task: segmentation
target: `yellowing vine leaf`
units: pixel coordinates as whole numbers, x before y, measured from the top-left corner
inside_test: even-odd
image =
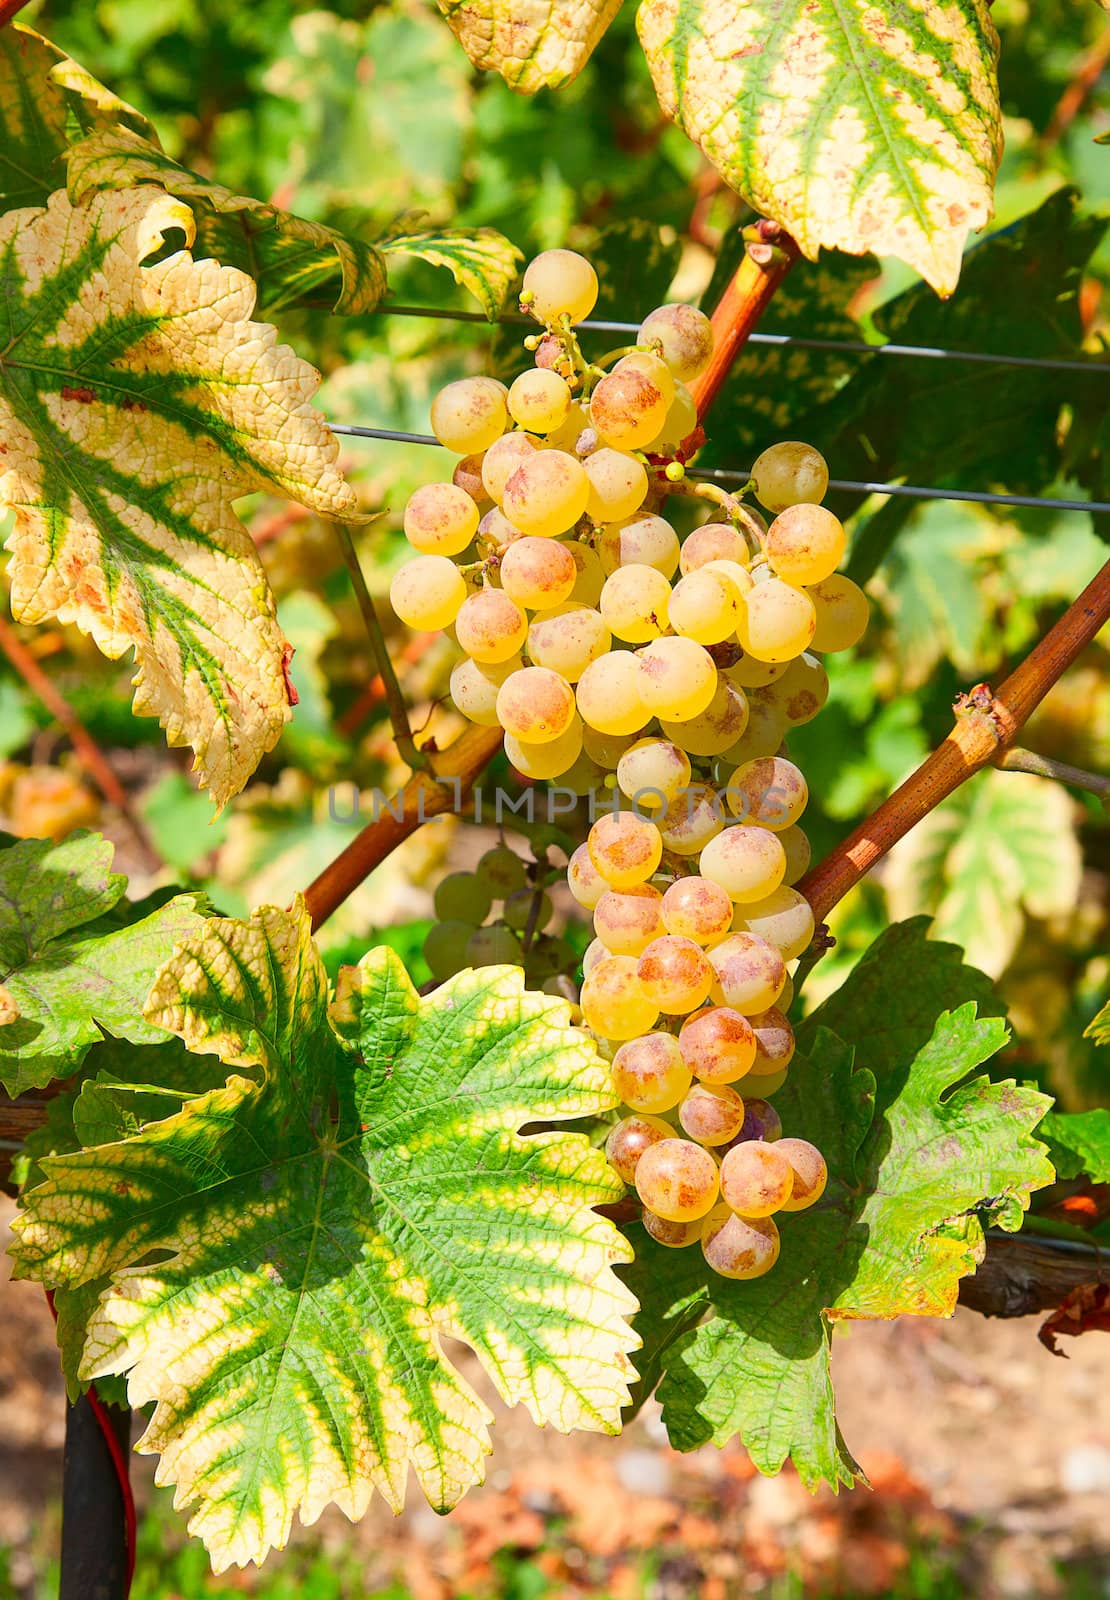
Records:
[[[811,259],[821,246],[900,257],[943,294],[956,287],[964,238],[991,216],[993,179],[1001,153],[1001,123],[996,72],[998,41],[985,0],[645,0],[637,21],[660,101],[730,183],[758,210],[781,223]]]
[[[421,1000],[394,952],[379,948],[342,973],[333,1003],[301,901],[289,912],[265,907],[249,922],[211,920],[182,944],[155,980],[146,1017],[235,1070],[223,1086],[119,1142],[42,1160],[46,1181],[25,1196],[18,1251],[20,1270],[67,1291],[113,1275],[90,1319],[81,1377],[128,1372],[131,1403],[156,1405],[141,1451],[162,1453],[159,1481],[174,1482],[218,1568],[257,1559],[286,1541],[295,1509],[309,1523],[333,1500],[353,1518],[363,1514],[375,1488],[399,1509],[410,1466],[434,1507],[449,1509],[482,1475],[491,1415],[442,1346],[449,1337],[470,1345],[504,1399],[559,1430],[617,1431],[628,1392],[634,1299],[612,1270],[631,1255],[613,1224],[591,1209],[622,1191],[601,1153],[583,1135],[558,1130],[521,1134],[521,1127],[598,1114],[614,1101],[606,1067],[559,999],[525,991],[518,968],[463,972]]]
[[[44,210],[20,210],[0,217],[0,295],[6,310],[0,330],[0,503],[17,514],[9,544],[12,611],[25,623],[56,619],[77,624],[112,659],[136,651],[135,712],[158,716],[172,745],[191,744],[202,780],[220,805],[241,788],[290,715],[286,650],[257,551],[233,509],[234,498],[256,488],[276,491],[333,518],[356,516],[355,496],[336,466],[338,445],[310,403],[320,375],[277,340],[273,327],[252,321],[255,284],[236,268],[193,259],[186,250],[153,262],[171,229],[192,238],[193,216],[182,203],[151,187],[94,196],[80,208],[58,193]]]
[[[479,68],[496,70],[511,87],[527,93],[568,84],[579,74],[619,9],[622,0],[437,0],[440,9],[472,62]]]

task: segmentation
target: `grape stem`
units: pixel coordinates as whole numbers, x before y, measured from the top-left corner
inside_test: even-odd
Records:
[[[346,526],[335,524],[335,530],[369,638],[378,674],[382,682],[387,709],[399,754],[414,772],[431,770],[431,764],[426,753],[417,746],[410,726],[406,704],[372,598],[367,587],[350,531]]]
[[[776,222],[765,219],[745,230],[746,249],[740,264],[711,317],[714,339],[713,355],[707,368],[689,387],[701,423],[723,384],[736,358],[772,297],[799,254],[794,242]]]
[[[28,2],[28,0],[0,0],[0,28],[12,20]]]
[[[1053,779],[1101,797],[1110,797],[1110,775],[1095,774],[1067,763],[1043,756],[1022,747],[1008,748],[993,764],[1004,770],[1024,772]]]
[[[796,886],[809,901],[819,923],[892,846],[976,772],[991,764],[1016,765],[1007,759],[1017,733],[1056,682],[1110,619],[1110,565],[1108,561],[1088,586],[994,694],[987,685],[979,685],[956,700],[956,723],[946,739],[893,794]],[[1037,769],[1045,773],[1048,762]]]

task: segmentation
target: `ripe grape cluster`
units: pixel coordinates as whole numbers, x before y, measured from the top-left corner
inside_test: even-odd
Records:
[[[684,462],[699,440],[697,408],[688,388],[712,360],[713,326],[699,309],[665,304],[643,320],[636,344],[594,364],[583,357],[574,328],[593,310],[599,285],[590,263],[570,250],[549,250],[527,267],[520,303],[543,327],[524,341],[536,363],[508,387],[488,377],[463,378],[440,391],[431,408],[434,435],[460,457],[451,481],[418,489],[407,504],[403,527],[417,555],[398,572],[390,592],[395,613],[415,629],[451,628],[463,654],[449,685],[456,708],[475,723],[503,728],[508,759],[525,778],[557,782],[603,808],[566,871],[572,896],[593,914],[594,939],[583,962],[581,1017],[610,1061],[614,1085],[627,1111],[608,1137],[608,1160],[643,1201],[645,1229],[664,1246],[699,1243],[711,1268],[728,1278],[760,1277],[779,1254],[774,1212],[804,1209],[820,1197],[827,1177],[821,1153],[803,1140],[785,1138],[769,1098],[785,1081],[793,1051],[790,968],[815,932],[810,906],[794,886],[809,865],[809,843],[799,823],[809,797],[805,777],[786,752],[786,733],[817,715],[829,691],[821,654],[854,646],[868,623],[864,593],[836,570],[846,547],[842,523],[822,505],[829,473],[820,452],[800,442],[774,444],[760,455],[740,496],[688,481]],[[445,901],[429,940],[432,972],[479,960],[516,960],[516,888],[497,928],[468,926]],[[710,514],[683,539],[663,511],[674,494]],[[743,1079],[759,1092],[744,1099],[735,1086]],[[743,501],[749,492],[771,519]]]

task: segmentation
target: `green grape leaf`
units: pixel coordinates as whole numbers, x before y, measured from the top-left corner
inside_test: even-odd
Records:
[[[1110,1045],[1110,1001],[1108,1001],[1093,1019],[1084,1032],[1084,1037],[1091,1037],[1097,1044]]]
[[[1077,1113],[1050,1112],[1038,1128],[1038,1136],[1046,1142],[1058,1179],[1072,1179],[1084,1174],[1097,1183],[1110,1183],[1110,1109],[1099,1108]]]
[[[832,0],[795,0],[775,6],[756,0],[737,5],[714,0],[642,0],[637,23],[661,104],[755,210],[781,223],[811,259],[821,247],[899,257],[943,295],[951,293],[959,277],[962,247],[969,231],[984,225],[992,213],[993,181],[1003,145],[996,70],[998,43],[987,0],[924,1],[911,9],[887,0],[864,9],[849,11]]]
[[[1008,963],[1020,940],[1026,913],[1042,918],[1070,913],[1077,901],[1082,863],[1072,798],[1062,786],[1030,774],[986,769],[938,806],[890,852],[885,880],[892,914],[896,919],[925,912],[934,916],[937,936],[959,943],[974,964],[997,978]]]
[[[376,241],[384,256],[397,255],[417,258],[450,271],[456,282],[478,300],[490,321],[497,318],[524,254],[494,228],[419,228],[411,225],[418,217],[402,218]]]
[[[165,1030],[144,1017],[143,1009],[153,978],[179,941],[202,926],[195,895],[178,895],[140,920],[118,927],[100,925],[124,894],[127,879],[110,871],[114,846],[97,835],[79,831],[60,844],[28,838],[0,850],[0,981],[10,1000],[9,1019],[0,1025],[0,1081],[12,1096],[73,1072],[105,1032],[139,1045],[165,1039]]]
[[[344,968],[333,1004],[302,901],[290,912],[264,907],[250,922],[212,921],[165,966],[153,988],[147,1016],[236,1070],[225,1085],[122,1143],[46,1160],[47,1182],[25,1196],[16,1255],[19,1271],[68,1288],[113,1274],[91,1322],[81,1376],[128,1372],[131,1403],[157,1405],[140,1450],[163,1453],[159,1479],[176,1483],[178,1503],[196,1505],[190,1529],[206,1541],[216,1568],[257,1559],[286,1540],[295,1508],[311,1523],[331,1500],[357,1518],[376,1489],[399,1508],[410,1464],[433,1506],[447,1509],[481,1476],[491,1415],[445,1354],[442,1338],[460,1339],[474,1350],[507,1403],[523,1402],[537,1422],[615,1432],[628,1394],[631,1296],[611,1269],[629,1254],[614,1226],[590,1208],[621,1192],[603,1156],[581,1135],[554,1130],[521,1136],[522,1125],[595,1115],[613,1105],[608,1070],[558,999],[525,991],[517,968],[466,971],[422,1001],[392,951],[372,950],[357,968]]]
[[[532,94],[543,88],[555,88],[571,83],[585,65],[619,9],[622,0],[575,0],[560,5],[548,0],[525,6],[517,0],[436,0],[440,10],[474,66],[495,71],[516,91]]]
[[[0,211],[46,203],[50,194],[64,184],[63,154],[75,133],[126,127],[158,146],[157,135],[144,116],[119,99],[70,58],[39,34],[17,22],[0,29]]]
[[[671,1443],[683,1451],[740,1434],[758,1469],[773,1474],[790,1458],[806,1486],[850,1484],[862,1474],[837,1426],[830,1363],[831,1330],[838,1320],[952,1313],[961,1279],[982,1259],[987,1219],[1013,1230],[1020,1224],[1030,1191],[1052,1181],[1053,1172],[1031,1134],[1050,1102],[1045,1096],[972,1073],[1007,1040],[1001,1020],[977,1018],[974,1002],[939,1016],[924,1044],[918,1044],[916,1007],[905,1025],[914,1042],[906,1052],[893,1043],[902,1019],[891,1016],[879,1074],[853,1062],[853,1048],[822,1028],[811,1030],[809,1051],[795,1057],[789,1082],[775,1099],[788,1132],[818,1144],[829,1162],[830,1182],[822,1201],[805,1213],[780,1215],[782,1254],[770,1275],[750,1283],[714,1278],[697,1249],[666,1251],[651,1247],[636,1225],[636,1263],[626,1276],[640,1303],[645,1362],[666,1369],[657,1392]],[[658,1337],[668,1341],[660,1357],[652,1348]],[[695,1327],[688,1326],[700,1305],[705,1313]]]
[[[9,310],[0,361],[0,504],[16,511],[9,542],[12,613],[26,623],[56,618],[80,626],[112,660],[134,648],[137,665],[135,711],[159,717],[171,745],[192,744],[202,783],[220,806],[243,785],[290,717],[286,650],[257,551],[233,508],[234,498],[256,488],[277,491],[331,517],[356,517],[356,498],[335,465],[339,446],[310,402],[320,378],[262,323],[251,321],[255,285],[237,269],[194,259],[184,250],[151,263],[171,229],[192,237],[192,215],[180,201],[146,187],[95,196],[78,209],[60,192],[43,211],[10,212],[0,220],[0,289]]]

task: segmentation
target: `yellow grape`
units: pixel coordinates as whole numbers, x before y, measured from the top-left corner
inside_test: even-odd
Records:
[[[726,1005],[748,1016],[765,1011],[774,1006],[783,988],[786,977],[785,965],[779,952],[755,936],[745,932],[731,934],[709,951],[709,960],[715,971]]]
[[[534,663],[557,672],[569,682],[577,682],[594,662],[608,660],[612,641],[610,630],[598,612],[575,602],[569,602],[539,614],[532,619],[527,638],[528,653]]]
[[[511,734],[505,734],[505,750],[509,761],[524,776],[537,781],[563,777],[575,764],[580,755],[582,742],[582,726],[580,718],[575,714],[566,729],[554,739],[541,742],[526,742]]]
[[[581,463],[572,455],[553,449],[544,449],[525,457],[510,475],[505,486],[502,504],[505,516],[525,534],[546,537],[556,537],[570,530],[585,511],[588,494],[588,481]]]
[[[579,711],[588,728],[605,734],[618,735],[636,734],[651,718],[652,712],[644,703],[641,695],[642,681],[639,658],[628,651],[615,651],[591,662],[580,675],[577,697]]]
[[[503,591],[492,588],[483,588],[465,599],[459,608],[455,620],[456,636],[461,648],[480,663],[496,663],[505,660],[519,652],[528,635],[528,623],[524,611]]]
[[[567,545],[576,565],[576,580],[570,598],[573,602],[595,608],[599,600],[606,575],[597,552],[589,546],[577,541],[571,541]]]
[[[795,1036],[791,1025],[780,1005],[775,1005],[762,1012],[753,1013],[748,1017],[755,1042],[755,1053],[751,1069],[752,1078],[766,1079],[782,1073],[790,1066],[795,1050]]]
[[[663,894],[661,908],[662,920],[667,933],[694,940],[702,946],[731,930],[733,903],[723,888],[707,877],[692,875],[677,879]]]
[[[745,928],[778,949],[787,963],[794,960],[807,948],[813,937],[815,923],[812,910],[803,895],[793,888],[782,885],[752,903],[743,905],[739,910]]]
[[[523,537],[521,531],[508,521],[498,506],[494,506],[482,516],[478,530],[479,537],[487,547],[501,553],[511,545]]]
[[[596,303],[598,292],[597,275],[589,261],[576,252],[565,249],[553,249],[542,252],[530,262],[524,273],[522,289],[522,301],[539,320],[550,324],[565,314],[573,325],[587,318]]]
[[[469,720],[483,726],[500,726],[497,711],[497,696],[501,685],[509,675],[523,666],[520,656],[515,655],[500,663],[481,664],[468,657],[457,663],[451,673],[449,691],[456,708]]]
[[[666,418],[669,403],[654,381],[643,372],[630,369],[608,374],[599,381],[590,398],[589,414],[591,422],[604,443],[615,448],[629,450],[643,447],[660,431]]]
[[[735,770],[728,784],[726,800],[730,810],[745,823],[756,823],[777,833],[797,822],[804,811],[808,800],[808,786],[804,776],[796,765],[783,757],[771,756],[748,761]]]
[[[604,894],[609,893],[609,885],[594,866],[587,847],[585,842],[576,848],[570,858],[567,869],[568,886],[573,897],[584,908],[593,910]]]
[[[740,766],[752,760],[775,755],[781,745],[786,731],[786,725],[779,709],[761,698],[759,690],[745,691],[748,705],[748,722],[741,737],[721,755],[724,765]]]
[[[785,871],[785,850],[773,831],[757,825],[730,825],[715,836],[701,852],[698,865],[702,876],[720,886],[733,901],[761,903],[779,887]]]
[[[787,509],[774,519],[764,540],[764,552],[775,573],[787,583],[802,585],[820,582],[835,572],[846,550],[846,535],[841,521],[825,508],[817,505],[799,504]]]
[[[446,556],[433,554],[418,557],[408,562],[396,574],[390,587],[390,603],[399,620],[411,628],[423,631],[436,631],[450,626],[455,621],[467,597],[465,581],[455,564]]]
[[[829,483],[828,467],[822,455],[811,446],[800,442],[784,442],[770,447],[758,456],[751,470],[754,492],[761,503],[770,511],[778,513],[798,504],[818,504],[823,498]]]
[[[595,728],[587,727],[584,739],[584,747],[594,760],[605,769],[611,772],[616,770],[623,755],[641,739],[637,732],[621,735],[604,733]]]
[[[760,1075],[752,1074],[753,1086],[758,1086],[764,1099],[768,1099],[780,1090],[787,1081],[789,1074],[788,1069],[783,1069],[776,1074]]]
[[[788,1013],[794,998],[794,992],[793,979],[789,973],[776,1005],[784,1014]]]
[[[744,1102],[738,1093],[728,1084],[712,1084],[698,1083],[693,1086],[678,1107],[679,1123],[688,1136],[703,1145],[713,1147],[728,1143],[740,1131],[744,1118]]]
[[[487,494],[497,505],[501,506],[508,479],[523,461],[536,453],[540,443],[531,434],[521,431],[513,431],[500,436],[483,454],[481,471],[483,486]]]
[[[607,578],[601,596],[599,610],[614,635],[628,642],[641,643],[657,638],[666,630],[668,623],[668,603],[672,594],[668,580],[652,567],[632,565],[619,568]]]
[[[416,490],[407,503],[404,515],[404,532],[410,544],[421,553],[449,556],[459,555],[471,541],[478,528],[479,515],[477,506],[468,493],[452,484],[429,484]]]
[[[751,1069],[756,1058],[757,1042],[751,1022],[735,1009],[725,1006],[715,1006],[690,1016],[681,1028],[678,1041],[683,1060],[696,1078],[708,1084],[728,1084],[744,1077]]]
[[[713,574],[723,581],[733,594],[736,604],[737,624],[739,620],[740,605],[752,588],[754,581],[748,568],[739,562],[722,558],[717,558],[706,562],[689,576],[699,576],[703,574]]]
[[[712,1208],[719,1192],[718,1168],[713,1158],[705,1149],[689,1140],[676,1138],[658,1143],[643,1153],[637,1166],[636,1188],[641,1201],[653,1212],[666,1220],[680,1222],[694,1221],[706,1215]]]
[[[522,537],[510,545],[501,559],[499,571],[503,590],[521,606],[530,609],[550,609],[563,604],[573,591],[578,574],[577,567],[570,549],[556,540]]]
[[[793,1173],[790,1163],[776,1144],[749,1139],[724,1154],[720,1171],[721,1197],[732,1211],[746,1218],[765,1218],[783,1208],[790,1197],[793,1185]]]
[[[705,523],[689,534],[681,547],[680,569],[684,577],[710,562],[719,559],[729,560],[746,567],[749,557],[748,547],[742,535],[729,524]]]
[[[433,399],[431,409],[431,429],[442,445],[464,456],[485,451],[505,431],[508,421],[505,386],[495,379],[484,377],[469,377],[449,383]]]
[[[725,670],[730,680],[746,690],[765,687],[780,679],[789,669],[793,662],[764,662],[742,652],[737,661]]]
[[[865,594],[852,580],[841,574],[835,574],[808,588],[807,593],[815,609],[815,630],[811,640],[813,649],[823,652],[836,652],[850,648],[862,638],[869,620],[869,604]]]
[[[719,574],[700,569],[680,579],[670,596],[670,623],[675,632],[702,645],[712,645],[722,642],[734,632],[738,624],[738,601],[735,588]]]
[[[628,1040],[647,1033],[658,1019],[658,1009],[644,995],[636,973],[636,959],[631,957],[606,955],[592,966],[582,985],[580,1001],[585,1023],[594,1033],[611,1040]]]
[[[787,662],[808,648],[814,637],[816,614],[814,603],[809,594],[776,578],[771,578],[754,586],[746,596],[740,609],[737,636],[745,652],[762,660],[772,662]]]
[[[618,786],[624,794],[635,802],[639,810],[663,810],[689,784],[692,770],[690,762],[684,751],[671,741],[657,738],[647,738],[636,741],[619,758],[616,768]]]
[[[622,891],[609,890],[600,897],[594,909],[593,924],[595,934],[613,954],[637,956],[654,940],[665,932],[661,915],[662,893],[645,882]]]
[[[474,453],[463,458],[455,465],[452,474],[452,485],[461,489],[480,507],[488,502],[490,498],[482,481],[483,454]]]
[[[584,748],[573,765],[560,775],[560,787],[568,790],[577,796],[586,797],[602,789],[607,775],[605,769],[598,765]]]
[[[680,548],[677,534],[669,522],[656,514],[608,525],[603,531],[598,548],[601,565],[607,575],[624,566],[641,565],[652,567],[666,578],[671,579],[679,563]]]
[[[819,1150],[809,1142],[798,1138],[787,1138],[778,1141],[775,1148],[788,1160],[793,1173],[792,1194],[782,1209],[792,1212],[806,1209],[820,1199],[827,1185],[828,1175],[827,1165]]]
[[[686,721],[697,716],[709,706],[717,687],[717,671],[712,658],[704,648],[693,640],[676,637],[668,637],[653,641],[639,654],[640,698],[650,713],[670,721]]]
[[[699,854],[704,847],[724,826],[719,800],[712,787],[703,783],[693,783],[676,797],[658,823],[665,848],[674,855],[689,856]]]
[[[663,395],[668,407],[674,399],[676,391],[676,383],[673,373],[661,357],[646,351],[635,351],[621,358],[615,365],[612,370],[616,372],[636,370],[643,373],[653,382]]]
[[[586,509],[591,519],[597,524],[618,522],[632,516],[642,503],[648,488],[647,470],[641,461],[629,453],[603,447],[593,452],[584,462],[584,468],[589,484],[589,496]]]
[[[636,1110],[652,1113],[666,1112],[676,1106],[689,1089],[691,1078],[672,1035],[661,1032],[651,1032],[632,1038],[618,1049],[612,1060],[611,1074],[614,1090],[623,1102]]]
[[[676,1222],[658,1216],[648,1208],[644,1207],[641,1216],[641,1221],[645,1230],[654,1241],[669,1248],[683,1248],[700,1241],[703,1223],[701,1219],[685,1222]]]
[[[662,839],[656,826],[627,810],[599,817],[591,827],[587,840],[590,856],[598,871],[614,889],[625,889],[644,882],[651,877],[659,866],[662,852]]]
[[[693,940],[666,934],[648,944],[639,956],[638,975],[644,992],[667,1015],[684,1015],[694,1010],[705,1001],[714,982],[714,971],[703,950]]]
[[[610,954],[600,940],[595,938],[588,946],[583,956],[582,963],[583,980],[588,977],[594,968],[603,960],[608,958]]]
[[[659,1117],[640,1112],[636,1112],[621,1119],[611,1130],[606,1140],[605,1151],[608,1161],[625,1184],[632,1185],[639,1158],[648,1147],[676,1136],[674,1129]]]
[[[687,384],[700,375],[709,364],[713,354],[714,336],[709,318],[696,307],[680,303],[668,303],[651,312],[640,326],[637,343],[649,349],[658,344],[661,348],[662,357],[676,378]]]
[[[668,408],[662,426],[653,438],[648,441],[643,448],[653,453],[662,452],[677,448],[698,426],[698,411],[692,396],[684,384],[680,382],[675,384],[675,395]]]
[[[721,1276],[737,1280],[750,1280],[764,1276],[774,1265],[780,1252],[780,1240],[777,1228],[772,1218],[743,1218],[737,1215],[725,1204],[713,1210],[704,1224],[701,1243],[703,1255],[710,1268]]]
[[[683,722],[673,722],[661,718],[662,730],[667,737],[690,754],[703,757],[719,755],[734,747],[746,730],[749,718],[749,704],[744,692],[721,676],[711,702],[701,714]]]
[[[510,385],[507,400],[509,412],[517,426],[542,434],[547,434],[559,428],[566,419],[571,404],[571,393],[564,379],[553,371],[534,368],[523,373]]]
[[[823,707],[829,695],[829,680],[823,665],[816,655],[806,652],[787,665],[781,677],[761,691],[760,698],[777,709],[790,726],[800,726],[812,720]]]

